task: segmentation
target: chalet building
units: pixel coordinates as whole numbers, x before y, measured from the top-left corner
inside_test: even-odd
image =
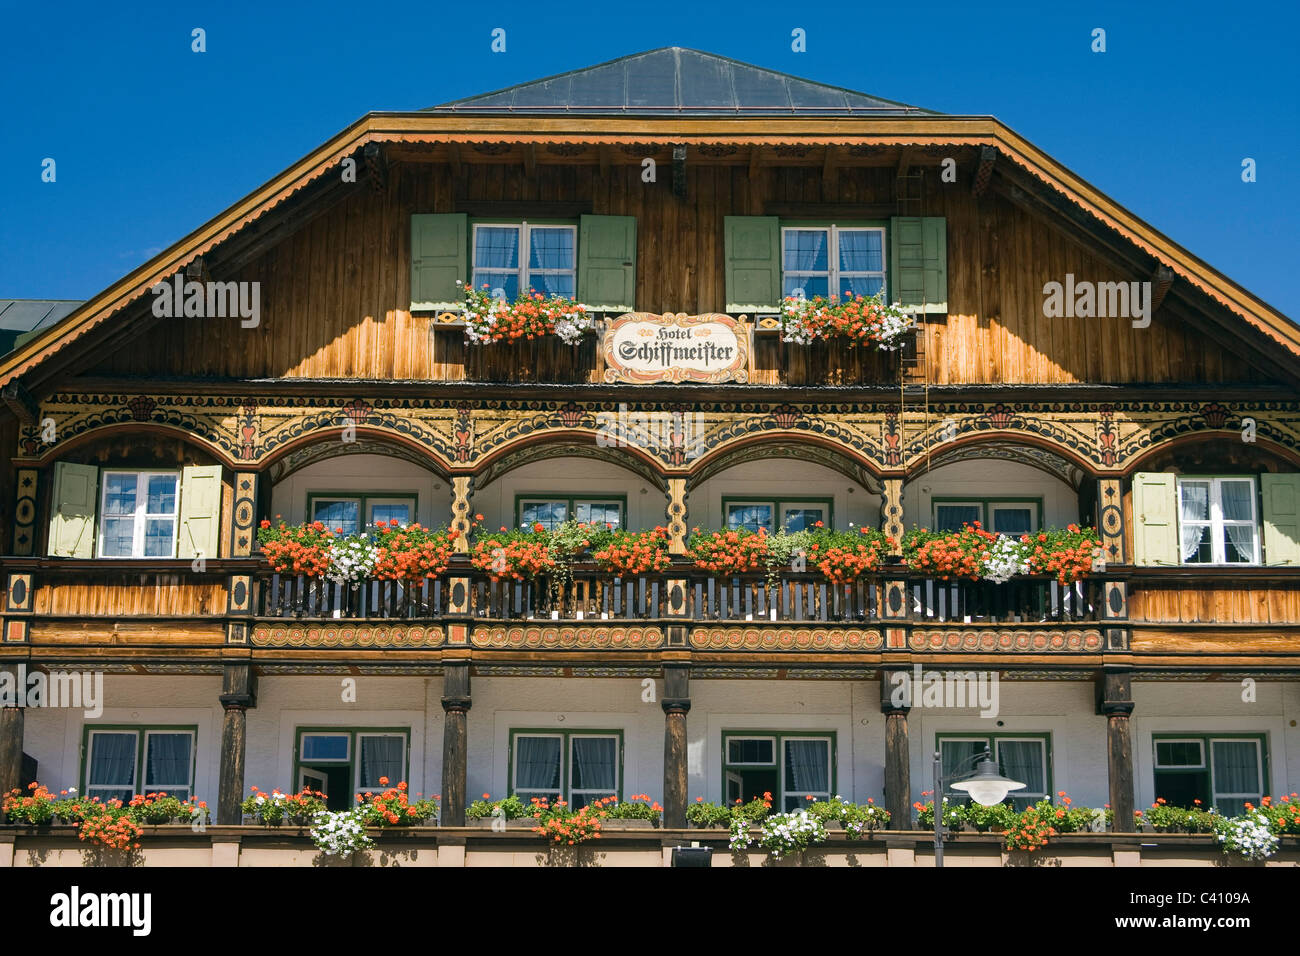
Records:
[[[441,823],[459,826],[473,797],[652,795],[678,827],[697,796],[721,803],[769,790],[783,808],[834,795],[886,804],[905,828],[939,749],[950,767],[987,745],[1030,800],[1060,791],[1126,818],[1157,796],[1239,812],[1244,803],[1300,787],[1300,331],[1290,320],[1140,220],[992,117],[945,115],[687,49],[670,47],[416,112],[371,112],[155,258],[0,357],[3,535],[0,668],[104,673],[102,712],[10,702],[0,713],[0,789],[32,781],[108,797],[158,788],[211,800],[230,824],[248,788],[316,786],[344,804],[386,776],[442,798]],[[776,576],[717,577],[686,558],[692,529],[957,529],[969,521],[1013,537],[1074,524],[1098,529],[1102,557],[1080,582],[1029,574],[1002,584],[937,579],[894,556],[846,589],[795,563]],[[360,531],[378,521],[460,531],[446,572],[410,586],[368,578],[356,587],[274,571],[259,550],[258,527],[279,520]],[[618,578],[580,560],[563,586],[493,577],[470,561],[477,534],[575,519],[634,530],[666,527],[671,567]],[[894,349],[790,334],[782,303],[844,293],[883,297],[909,317]],[[466,287],[509,300],[529,288],[581,302],[589,328],[505,342],[480,341]],[[916,668],[997,677],[995,714],[969,699],[938,706],[893,693]]]

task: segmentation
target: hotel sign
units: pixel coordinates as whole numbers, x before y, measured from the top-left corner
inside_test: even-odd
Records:
[[[749,352],[749,330],[727,315],[712,313],[705,315],[629,313],[612,321],[604,335],[605,382],[649,383],[656,382],[746,382],[748,378]]]

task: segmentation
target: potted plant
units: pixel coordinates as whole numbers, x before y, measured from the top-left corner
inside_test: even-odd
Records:
[[[819,340],[836,339],[852,345],[870,345],[882,351],[894,351],[902,345],[907,333],[914,325],[912,318],[897,305],[885,306],[882,296],[870,297],[849,293],[844,296],[785,297],[781,312],[782,339],[786,342],[807,345]]]
[[[509,829],[531,829],[537,824],[532,814],[534,805],[525,805],[518,796],[513,795],[493,801],[488,793],[483,793],[482,798],[471,803],[466,810],[467,823],[496,830]]]
[[[652,801],[647,794],[632,795],[627,801],[620,801],[613,797],[607,797],[598,802],[603,803],[603,829],[607,831],[657,828],[660,824],[662,808],[656,801]]]

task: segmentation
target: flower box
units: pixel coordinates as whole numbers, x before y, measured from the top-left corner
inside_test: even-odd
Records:
[[[603,832],[613,831],[644,830],[654,829],[658,827],[658,822],[653,820],[635,818],[637,819],[606,819],[601,821],[601,828]]]

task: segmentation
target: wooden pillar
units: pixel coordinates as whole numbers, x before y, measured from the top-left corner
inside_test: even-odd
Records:
[[[671,554],[682,554],[686,553],[687,531],[687,480],[683,478],[669,478],[667,483],[668,499],[665,513],[670,541],[669,549]]]
[[[1131,832],[1134,828],[1135,790],[1130,718],[1134,705],[1131,693],[1131,670],[1126,667],[1105,667],[1098,679],[1098,711],[1107,718],[1107,746],[1109,777],[1109,801],[1113,814],[1112,830],[1116,832]]]
[[[444,727],[440,822],[442,826],[465,827],[467,779],[467,714],[472,705],[470,681],[470,661],[458,661],[444,661],[444,685],[441,703],[445,713]]]
[[[885,750],[884,794],[886,808],[891,814],[890,829],[911,830],[910,746],[907,721],[911,700],[911,688],[907,688],[907,693],[899,694],[900,686],[894,675],[900,672],[905,680],[911,680],[910,672],[884,669],[881,673],[880,697],[882,714],[884,718]]]
[[[455,544],[455,550],[460,553],[469,553],[469,537],[473,522],[473,515],[471,503],[473,494],[473,476],[459,475],[450,479],[452,503],[450,529],[460,532]]]
[[[257,539],[257,508],[258,472],[238,471],[234,474],[234,488],[231,506],[231,533],[230,556],[235,557],[246,557],[251,555]]]
[[[1098,480],[1097,527],[1105,560],[1109,564],[1125,564],[1125,552],[1124,541],[1125,533],[1121,481],[1117,478],[1103,478]]]
[[[882,483],[880,517],[880,530],[896,540],[896,546],[890,550],[890,554],[901,555],[901,545],[904,532],[903,503],[903,479],[884,479]]]
[[[15,503],[13,515],[13,529],[12,554],[16,556],[29,556],[35,554],[37,505],[40,471],[33,468],[19,468],[16,477]]]
[[[223,676],[223,690],[220,700],[224,710],[221,744],[217,823],[222,826],[242,823],[240,805],[244,797],[246,734],[246,710],[256,705],[256,685],[251,663],[225,664]]]
[[[16,706],[4,706],[0,711],[0,796],[23,786],[22,762],[24,741],[24,710]],[[6,674],[15,690],[19,690],[19,679],[21,675],[18,667],[14,665],[5,665],[1,670]]]
[[[662,706],[665,715],[664,756],[664,828],[686,828],[687,790],[687,714],[690,710],[689,665],[669,663],[664,666],[665,686]]]

